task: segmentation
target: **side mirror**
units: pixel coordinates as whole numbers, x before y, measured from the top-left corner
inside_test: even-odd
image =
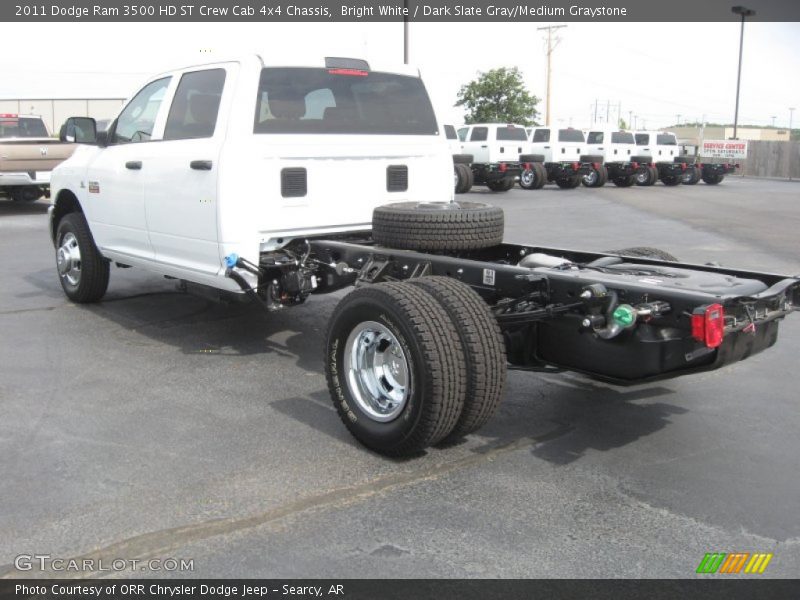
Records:
[[[108,147],[108,131],[105,130],[96,132],[96,142],[98,147],[103,148]]]
[[[69,117],[60,130],[59,140],[63,142],[90,144],[97,144],[97,138],[96,121],[92,118],[86,117]]]

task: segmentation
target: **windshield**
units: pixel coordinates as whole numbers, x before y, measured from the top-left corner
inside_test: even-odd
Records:
[[[584,139],[582,131],[575,129],[559,129],[558,140],[561,142],[584,142]]]
[[[395,135],[438,135],[438,129],[432,105],[420,78],[386,73],[349,69],[285,68],[266,68],[262,70],[258,93],[254,129],[255,134],[372,134]]]
[[[617,144],[635,144],[635,142],[633,134],[629,132],[612,132],[612,143]]]
[[[527,135],[525,129],[510,125],[506,127],[498,127],[496,133],[496,139],[500,141],[527,141]]]
[[[35,138],[48,137],[48,133],[44,124],[40,118],[20,117],[0,117],[0,138],[12,138],[16,137],[25,138]]]
[[[637,145],[645,145],[649,143],[649,134],[635,134],[635,141]]]

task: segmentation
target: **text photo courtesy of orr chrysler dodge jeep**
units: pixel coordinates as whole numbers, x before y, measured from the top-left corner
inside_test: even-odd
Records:
[[[454,201],[454,154],[417,70],[408,67],[376,68],[359,59],[328,58],[311,65],[268,64],[252,55],[235,61],[193,66],[153,77],[131,98],[105,132],[96,132],[92,119],[70,118],[64,131],[80,131],[84,142],[52,175],[51,227],[57,275],[67,296],[76,303],[100,302],[108,286],[111,264],[138,267],[182,281],[183,287],[226,298],[250,300],[270,312],[301,304],[311,296],[353,287],[332,312],[322,350],[329,393],[345,427],[364,445],[387,456],[414,455],[428,446],[474,433],[492,417],[502,399],[507,366],[525,370],[570,370],[622,385],[715,369],[750,357],[776,343],[780,321],[800,306],[800,278],[683,262],[654,248],[631,248],[599,253],[505,243],[503,210],[475,201]],[[548,156],[556,182],[571,187],[586,174],[581,158],[588,151],[581,130],[573,130],[580,152]],[[518,165],[528,138],[519,135],[502,153]],[[548,130],[550,151],[560,147],[559,130]],[[510,173],[493,173],[489,174],[506,187]]]

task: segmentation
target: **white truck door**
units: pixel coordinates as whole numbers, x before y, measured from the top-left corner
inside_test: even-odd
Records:
[[[489,128],[485,126],[473,126],[470,131],[468,140],[469,144],[467,145],[469,153],[473,154],[473,162],[479,164],[485,164],[490,162],[490,156],[488,136],[489,136]]]
[[[109,132],[109,145],[100,151],[87,168],[85,183],[86,213],[98,247],[137,258],[152,258],[152,249],[148,235],[144,197],[144,178],[147,168],[151,167],[150,154],[156,143],[151,143],[150,139],[156,125],[162,102],[170,82],[170,77],[165,77],[149,83],[133,98],[123,110]]]
[[[531,140],[531,152],[535,154],[540,154],[544,156],[544,163],[554,162],[552,145],[555,140],[551,140],[551,130],[548,128],[536,128],[533,132]]]
[[[150,237],[156,261],[204,275],[215,276],[222,265],[218,246],[217,189],[220,150],[224,136],[225,110],[229,104],[236,65],[210,68],[181,73],[168,113],[163,136],[145,173],[145,199]]]

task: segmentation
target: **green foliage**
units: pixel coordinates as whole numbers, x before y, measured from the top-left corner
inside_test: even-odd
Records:
[[[510,68],[503,67],[479,73],[476,79],[464,85],[459,89],[456,106],[464,106],[467,111],[465,123],[515,123],[528,126],[537,124],[539,98],[531,94],[526,88],[522,80],[522,75],[516,67]]]
[[[628,129],[628,125],[626,121],[622,118],[619,118],[619,120],[618,125],[619,129],[624,130]]]

